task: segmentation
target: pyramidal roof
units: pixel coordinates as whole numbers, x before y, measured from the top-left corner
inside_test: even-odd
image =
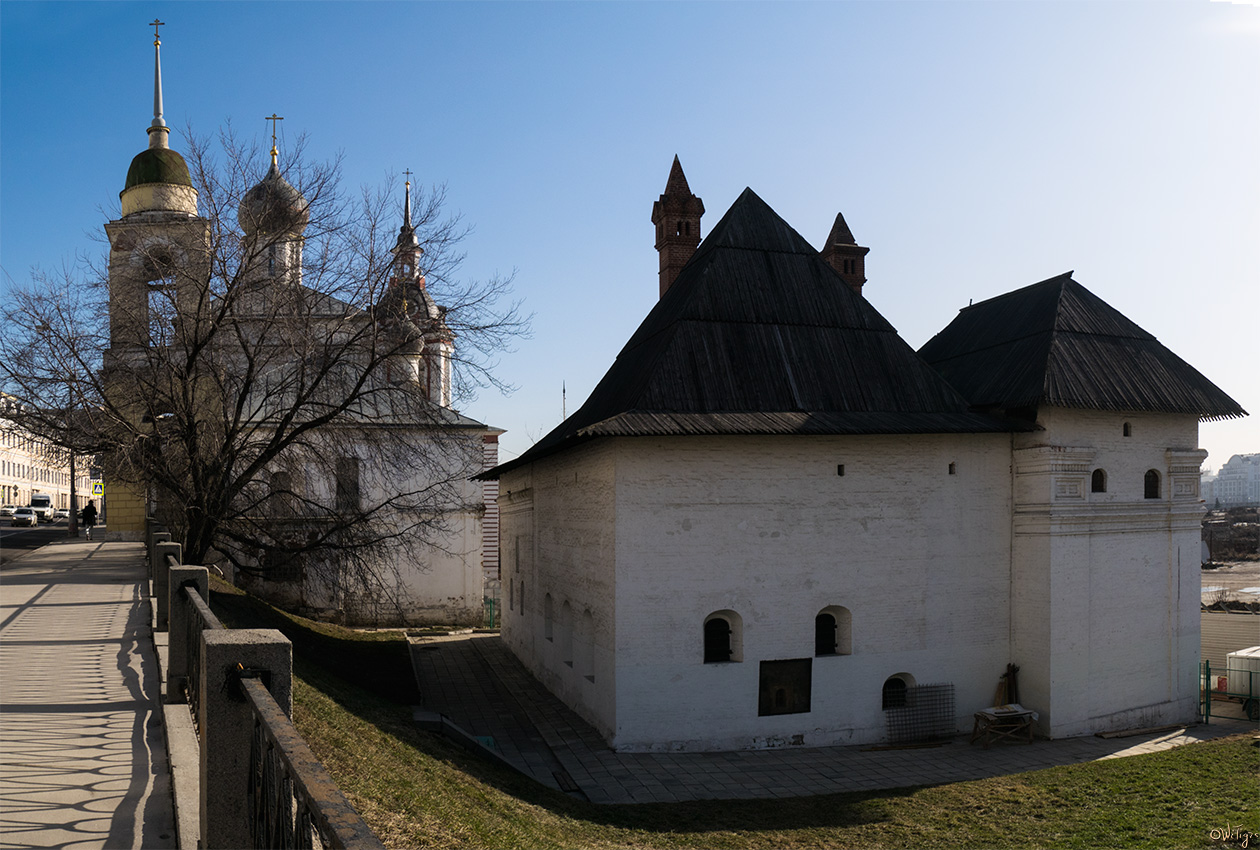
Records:
[[[854,237],[843,216],[843,214],[838,212],[832,228],[824,244],[828,245],[837,244],[849,245],[856,244]]]
[[[842,434],[987,432],[1011,430],[1011,422],[971,411],[964,398],[929,367],[870,304],[851,290],[813,247],[750,189],[745,189],[635,332],[583,406],[522,456],[489,472],[488,477],[593,437],[701,434]]]
[[[1233,418],[1247,414],[1235,401],[1151,335],[1074,280],[1070,272],[962,309],[952,323],[921,347],[919,354],[977,408],[1008,409],[1045,405],[1102,410],[1195,414],[1206,419]]]
[[[668,178],[664,194],[668,195],[675,194],[686,196],[692,194],[682,169],[678,155],[675,155]]]

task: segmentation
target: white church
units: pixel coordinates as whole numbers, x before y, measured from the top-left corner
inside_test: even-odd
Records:
[[[188,432],[236,432],[235,440],[198,443],[213,450],[227,444],[238,456],[228,474],[251,476],[238,495],[241,551],[221,549],[214,555],[240,585],[292,609],[356,624],[482,623],[486,593],[494,593],[486,572],[497,574],[497,545],[487,558],[483,542],[493,539],[493,491],[470,477],[496,463],[498,430],[451,408],[451,367],[455,338],[425,282],[423,251],[411,218],[410,181],[389,267],[379,290],[355,281],[355,302],[305,284],[303,254],[310,217],[308,200],[285,178],[273,135],[270,170],[238,200],[236,232],[222,209],[213,221],[203,215],[186,161],[170,147],[162,106],[159,42],[155,33],[154,119],[147,129],[149,145],[132,159],[121,194],[121,217],[109,223],[109,346],[103,359],[113,408],[138,441],[160,439],[158,424]],[[145,518],[155,508],[150,481],[121,480],[107,491],[110,535],[143,540]],[[369,550],[377,560],[359,572],[381,579],[375,586],[340,578],[348,571],[302,554],[319,534],[334,538],[341,551]],[[285,418],[318,418],[335,409],[355,383],[362,383],[353,406],[275,452],[270,443]],[[164,450],[174,457],[194,444],[188,439]],[[172,530],[180,541],[179,514],[174,513]]]
[[[973,713],[993,704],[1000,675],[1018,664],[1019,703],[1037,713],[1036,733],[1055,738],[1194,720],[1199,642],[1199,420],[1245,416],[1237,402],[1066,273],[969,307],[916,353],[863,297],[865,254],[839,215],[821,253],[747,189],[700,243],[701,204],[675,161],[664,193],[654,207],[661,297],[582,407],[523,455],[484,474],[500,483],[503,640],[535,676],[621,751],[709,750],[890,741],[890,718],[920,687],[949,686],[952,731],[970,731]]]

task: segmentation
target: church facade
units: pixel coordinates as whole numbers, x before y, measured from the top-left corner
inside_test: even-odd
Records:
[[[219,474],[243,476],[229,506],[237,526],[210,555],[238,583],[286,607],[355,624],[482,623],[486,585],[483,550],[484,488],[470,477],[495,463],[499,431],[451,409],[451,370],[455,338],[424,280],[422,246],[411,220],[410,181],[389,269],[379,290],[355,281],[344,288],[372,299],[366,304],[306,284],[304,251],[311,205],[283,175],[273,135],[270,171],[240,198],[234,230],[221,209],[215,221],[200,215],[198,194],[183,157],[170,148],[162,111],[160,62],[155,61],[155,117],[148,129],[149,146],[132,160],[121,196],[121,217],[105,226],[109,244],[109,341],[103,371],[109,404],[124,428],[166,464],[120,468],[107,491],[110,536],[142,540],[147,516],[159,511],[163,475]],[[171,515],[177,541],[186,517]]]
[[[920,695],[948,692],[947,730],[969,731],[973,712],[992,705],[1002,672],[1018,665],[1018,703],[1037,712],[1036,731],[1052,738],[1193,720],[1197,690],[1200,418],[1244,415],[1235,402],[1142,330],[1065,274],[971,307],[916,353],[862,296],[866,254],[840,215],[819,252],[747,189],[701,243],[699,203],[676,161],[653,214],[661,260],[660,298],[582,408],[520,457],[485,474],[498,480],[505,642],[541,682],[594,725],[619,751],[704,750],[896,741],[894,723]]]

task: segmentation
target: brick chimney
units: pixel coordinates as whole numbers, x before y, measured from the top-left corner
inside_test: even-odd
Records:
[[[704,212],[704,206],[700,198],[691,193],[677,154],[673,162],[664,192],[654,204],[651,219],[656,228],[656,248],[659,254],[659,273],[660,295],[663,296],[695,252],[700,242],[700,220]]]
[[[864,257],[871,249],[857,245],[853,236],[843,217],[842,213],[838,213],[832,228],[821,251],[821,255],[853,290],[860,295],[866,279],[864,272]]]

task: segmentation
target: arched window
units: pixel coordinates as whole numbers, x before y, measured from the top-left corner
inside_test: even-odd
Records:
[[[1131,423],[1128,422],[1124,422],[1122,432],[1124,437],[1130,437],[1132,434]]]
[[[826,612],[822,612],[815,616],[815,656],[821,656],[832,655],[836,654],[836,621],[834,616]]]
[[[731,661],[731,629],[729,623],[725,618],[715,616],[704,623],[704,662],[709,663]]]
[[[882,709],[886,710],[896,708],[906,707],[908,689],[914,685],[914,678],[907,673],[900,673],[888,678],[885,682],[882,689]]]
[[[840,606],[829,606],[818,613],[815,618],[815,656],[852,654],[851,615],[847,608]]]
[[[1091,492],[1098,493],[1106,493],[1106,474],[1104,470],[1100,468],[1094,470],[1091,475]]]
[[[732,661],[742,661],[742,620],[735,611],[726,610],[712,613],[704,620],[704,663],[718,663]]]
[[[553,618],[553,600],[549,593],[544,596],[544,638],[549,641],[554,641]]]
[[[1159,471],[1152,469],[1146,472],[1144,479],[1144,494],[1146,499],[1157,499],[1161,498],[1161,483]]]

